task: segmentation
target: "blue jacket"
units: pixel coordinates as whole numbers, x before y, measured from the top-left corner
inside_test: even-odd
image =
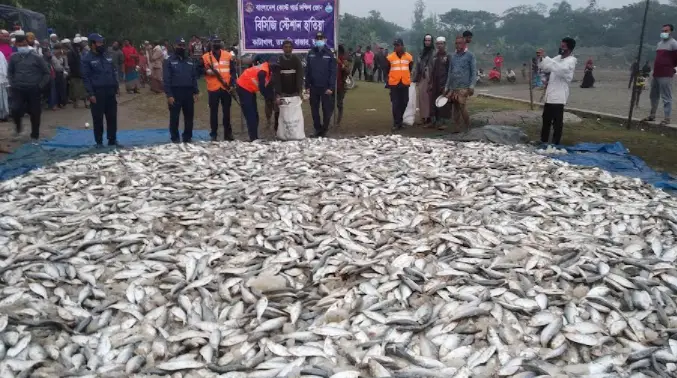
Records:
[[[163,78],[164,90],[168,98],[169,97],[174,97],[173,93],[173,89],[178,88],[191,88],[194,94],[199,93],[197,78],[197,71],[193,61],[190,59],[182,58],[173,53],[164,63],[163,72]]]
[[[315,47],[308,52],[306,68],[305,85],[306,88],[329,89],[335,91],[337,70],[337,63],[332,51],[325,46],[321,49]]]
[[[101,55],[96,54],[90,51],[84,54],[81,61],[81,70],[83,82],[86,90],[90,96],[94,96],[95,90],[105,88],[112,88],[118,90],[117,70],[116,70],[112,59],[108,53]]]

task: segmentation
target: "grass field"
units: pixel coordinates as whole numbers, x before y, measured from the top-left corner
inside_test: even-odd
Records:
[[[565,126],[563,143],[569,145],[581,142],[611,142],[620,141],[634,154],[644,159],[654,168],[677,174],[677,138],[638,130],[627,130],[619,125],[608,121],[599,122],[594,118],[585,120],[580,124],[569,127]],[[346,137],[385,134],[391,134],[392,118],[388,92],[382,84],[358,82],[358,86],[346,94],[344,117],[341,127],[330,129],[329,137]],[[167,122],[167,107],[164,95],[144,95],[129,105],[140,113],[136,116],[145,121]],[[520,110],[527,110],[529,106],[513,102],[474,97],[469,104],[471,113],[491,111]],[[206,92],[202,86],[202,93],[196,107],[196,129],[208,129],[209,119]],[[239,107],[233,103],[231,119],[237,139],[246,140],[246,132],[241,131],[241,120]],[[435,129],[425,129],[420,126],[402,130],[401,134],[411,136],[439,136],[441,132]],[[259,97],[260,121],[260,133],[263,138],[273,138],[272,130],[267,130],[263,108],[263,102]],[[538,140],[540,133],[540,125],[525,125],[521,125],[532,140]],[[304,115],[307,135],[313,135],[312,120],[308,105],[304,103]]]

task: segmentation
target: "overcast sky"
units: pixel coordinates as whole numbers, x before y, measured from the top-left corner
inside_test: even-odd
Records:
[[[386,20],[393,22],[405,27],[410,27],[415,0],[339,0],[341,13],[348,13],[359,16],[367,16],[370,10],[378,10]],[[511,0],[492,0],[470,1],[448,0],[425,0],[427,7],[427,13],[444,13],[453,8],[458,8],[470,10],[484,10],[500,14],[507,9],[516,6],[524,4],[535,4],[539,2],[538,0],[523,0],[519,1]],[[636,2],[638,0],[598,0],[598,6],[606,8],[619,7]],[[570,0],[569,2],[575,8],[587,6],[588,0]],[[541,1],[549,7],[556,1]]]

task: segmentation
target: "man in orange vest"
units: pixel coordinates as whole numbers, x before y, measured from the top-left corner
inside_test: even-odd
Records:
[[[267,62],[249,68],[244,71],[237,80],[237,95],[238,95],[242,112],[246,120],[250,141],[258,140],[258,131],[259,117],[257,105],[256,93],[261,92],[265,99],[274,99],[274,94],[271,77],[272,77],[272,69],[277,66],[278,56],[271,56]]]
[[[203,55],[202,58],[206,73],[205,78],[207,86],[208,96],[208,103],[210,110],[210,124],[211,130],[210,135],[212,141],[216,141],[218,137],[218,115],[219,105],[221,103],[223,114],[224,140],[233,141],[233,136],[230,118],[230,114],[232,99],[231,91],[233,90],[236,76],[236,65],[232,54],[225,50],[222,50],[222,42],[216,35],[211,39],[212,45],[211,50]]]
[[[387,56],[387,63],[384,68],[384,72],[387,78],[386,88],[390,88],[390,95],[394,120],[393,129],[398,130],[402,129],[403,125],[403,116],[409,101],[409,88],[411,84],[411,74],[413,67],[413,59],[412,55],[404,51],[404,45],[402,39],[399,38],[394,41],[394,52]]]

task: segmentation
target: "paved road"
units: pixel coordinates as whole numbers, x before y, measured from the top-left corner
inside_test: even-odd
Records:
[[[583,89],[579,87],[580,83],[572,82],[568,107],[590,110],[627,117],[628,114],[631,91],[627,89],[627,81],[617,81],[598,81],[595,88]],[[485,93],[527,100],[529,100],[529,95],[528,84],[516,84],[514,85],[486,86],[476,88],[481,93]],[[635,110],[633,117],[638,118],[642,118],[648,115],[650,109],[649,94],[649,87],[641,94],[639,109]],[[538,101],[541,95],[541,91],[535,88],[534,93],[534,101]],[[677,112],[677,96],[673,96],[673,109]],[[659,105],[659,109],[657,115],[659,119],[663,117],[662,105]]]

